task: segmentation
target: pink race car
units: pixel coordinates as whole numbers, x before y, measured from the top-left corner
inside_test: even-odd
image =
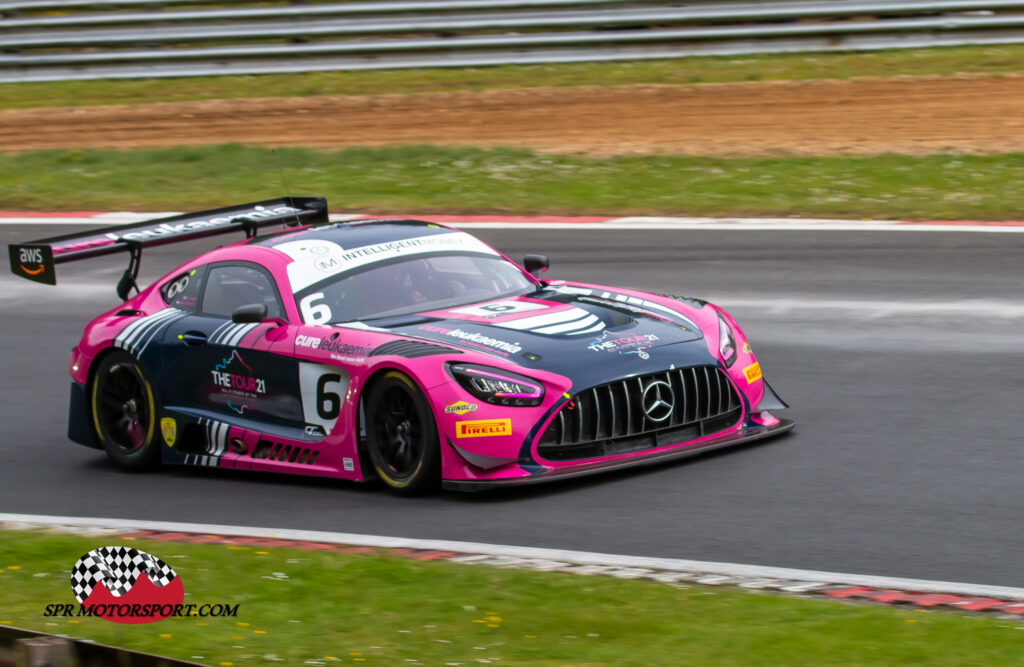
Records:
[[[55,263],[124,251],[132,258],[116,290],[124,303],[92,320],[71,355],[70,439],[103,450],[122,467],[144,468],[161,462],[366,480],[377,477],[399,493],[420,492],[437,485],[466,490],[546,481],[656,462],[787,432],[794,424],[769,412],[787,407],[769,387],[742,331],[727,313],[704,301],[538,277],[549,267],[546,256],[527,255],[521,267],[471,235],[442,225],[417,220],[375,219],[330,223],[323,198],[288,197],[9,246],[14,274],[55,285]],[[141,291],[135,284],[142,248],[243,229],[247,238],[198,256]],[[272,224],[283,228],[259,236],[257,231]]]

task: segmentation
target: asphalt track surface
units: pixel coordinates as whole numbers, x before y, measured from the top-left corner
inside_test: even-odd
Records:
[[[0,511],[7,512],[217,523],[475,541],[1016,586],[1023,586],[1024,446],[1020,430],[1024,308],[1024,235],[927,232],[648,231],[474,230],[480,237],[514,257],[539,250],[552,259],[551,276],[707,297],[730,309],[750,336],[767,378],[794,407],[786,413],[799,423],[791,436],[666,465],[531,488],[473,495],[447,493],[415,500],[393,497],[382,486],[229,471],[171,468],[148,474],[122,473],[100,452],[71,444],[65,437],[68,353],[90,316],[116,304],[113,288],[127,258],[102,258],[60,267],[58,288],[30,284],[7,274],[1,278],[3,400],[0,404]],[[142,278],[151,280],[209,246],[202,241],[146,251]],[[71,231],[76,227],[0,226],[3,244]]]

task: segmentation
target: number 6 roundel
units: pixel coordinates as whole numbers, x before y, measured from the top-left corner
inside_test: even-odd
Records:
[[[347,390],[349,378],[344,370],[331,365],[306,362],[299,362],[299,375],[302,405],[305,422],[309,425],[319,425],[326,435],[331,433],[338,419]]]

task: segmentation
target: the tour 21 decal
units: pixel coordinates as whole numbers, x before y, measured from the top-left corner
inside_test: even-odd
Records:
[[[88,552],[78,559],[71,571],[70,583],[73,595],[79,604],[51,604],[46,607],[45,616],[94,616],[118,623],[133,624],[149,623],[173,617],[237,616],[239,605],[184,603],[184,587],[176,572],[162,560],[148,553],[135,548],[123,546],[105,546]]]

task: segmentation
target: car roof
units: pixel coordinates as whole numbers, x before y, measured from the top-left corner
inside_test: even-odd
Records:
[[[276,233],[255,237],[246,243],[271,247],[286,241],[302,239],[330,241],[344,247],[351,248],[437,234],[453,233],[458,231],[442,225],[425,221],[408,219],[391,219],[381,218],[338,222],[309,227],[298,231],[286,229]]]

